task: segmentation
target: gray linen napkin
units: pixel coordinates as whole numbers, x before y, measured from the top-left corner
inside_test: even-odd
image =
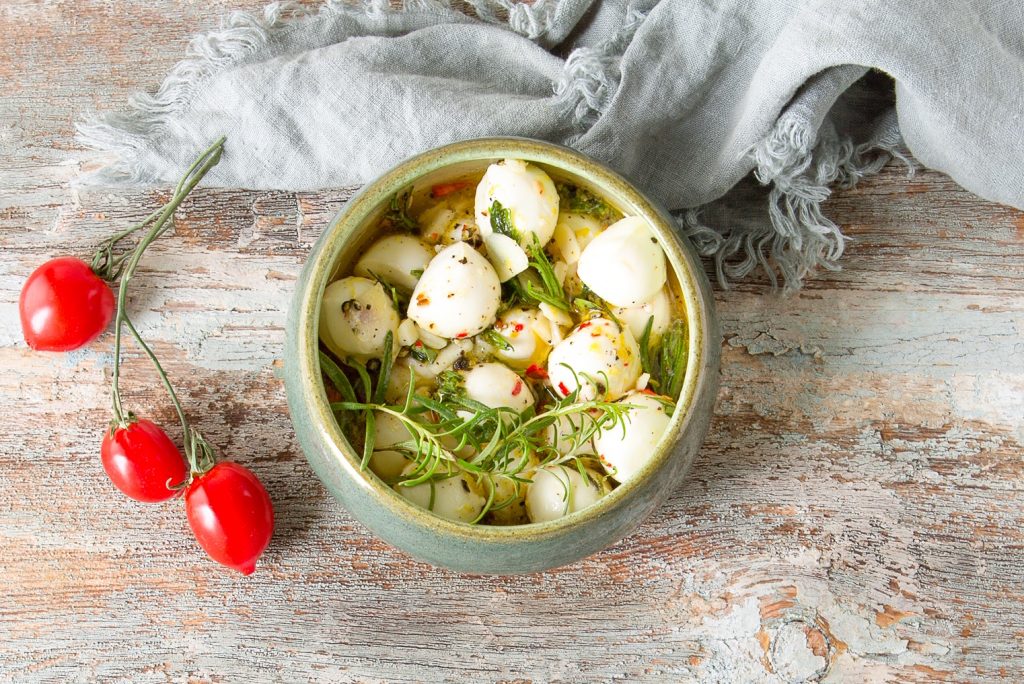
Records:
[[[535,0],[531,5],[503,0],[472,0],[474,18],[439,0],[408,0],[400,10],[378,0],[359,4],[328,2],[317,11],[275,2],[260,16],[232,13],[217,30],[194,38],[189,53],[154,94],[136,96],[129,112],[95,117],[79,126],[81,139],[89,146],[117,154],[117,160],[84,183],[172,183],[195,154],[221,133],[229,137],[223,161],[207,178],[208,185],[303,191],[363,183],[414,153],[452,141],[488,135],[530,136],[567,144],[610,164],[679,214],[681,226],[705,255],[715,257],[722,282],[760,267],[794,287],[815,266],[833,267],[846,242],[838,227],[820,212],[820,204],[835,185],[849,185],[880,168],[904,144],[922,164],[946,172],[966,188],[988,199],[1024,208],[1024,4],[1017,0],[791,0]],[[752,173],[763,190],[739,182]]]

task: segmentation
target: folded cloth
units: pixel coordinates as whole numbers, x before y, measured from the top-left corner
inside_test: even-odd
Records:
[[[961,185],[985,198],[1024,209],[1024,2],[1003,0],[856,0],[536,0],[531,4],[506,0],[471,0],[474,17],[441,0],[409,0],[399,8],[376,0],[359,4],[328,2],[316,11],[281,2],[268,6],[262,16],[232,13],[218,30],[193,38],[187,57],[173,69],[156,93],[134,97],[130,112],[93,117],[79,126],[80,137],[88,146],[116,153],[116,160],[84,183],[158,183],[174,181],[197,152],[222,133],[229,136],[223,160],[206,178],[209,185],[298,191],[361,184],[414,153],[456,140],[493,135],[518,135],[561,142],[608,163],[678,214],[682,228],[704,254],[716,258],[720,280],[742,276],[759,266],[794,287],[816,266],[833,267],[846,242],[839,228],[821,213],[820,205],[835,185],[846,186],[879,169],[905,145],[921,164],[949,173]],[[763,190],[739,181],[752,174]]]

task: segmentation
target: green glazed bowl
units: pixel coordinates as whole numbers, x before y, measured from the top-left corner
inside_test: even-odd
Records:
[[[692,463],[709,426],[717,390],[721,340],[708,283],[692,246],[675,232],[670,217],[632,185],[600,163],[566,148],[534,140],[511,138],[487,138],[456,143],[410,158],[365,187],[340,212],[315,244],[299,280],[287,323],[285,357],[285,384],[292,419],[302,449],[320,479],[353,516],[381,538],[421,560],[462,572],[504,574],[535,572],[571,563],[609,546],[633,531],[679,484]],[[669,427],[642,472],[588,508],[555,521],[508,527],[473,525],[445,520],[411,504],[367,471],[360,470],[360,455],[352,448],[331,413],[318,362],[318,326],[321,298],[327,284],[352,264],[374,237],[375,226],[394,194],[466,174],[503,158],[519,158],[542,166],[549,174],[593,191],[626,214],[647,218],[671,265],[673,284],[689,324],[688,368],[680,399]]]

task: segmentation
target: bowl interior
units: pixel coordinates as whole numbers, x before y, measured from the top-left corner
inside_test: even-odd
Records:
[[[396,515],[458,535],[479,538],[495,538],[553,534],[603,512],[631,495],[641,481],[659,472],[688,423],[707,341],[702,321],[706,320],[705,304],[693,264],[674,229],[670,218],[627,181],[597,162],[565,148],[536,141],[504,138],[469,141],[434,150],[406,161],[366,187],[346,205],[321,238],[311,257],[308,280],[302,293],[298,325],[305,336],[299,345],[298,365],[317,426],[334,448],[332,454],[338,468],[386,501]],[[684,312],[688,323],[688,358],[686,378],[669,427],[641,472],[589,507],[554,521],[503,527],[448,521],[412,504],[370,473],[360,469],[361,455],[352,447],[332,415],[317,358],[320,300],[327,285],[341,275],[349,273],[356,260],[378,235],[377,225],[395,195],[411,191],[413,208],[425,200],[431,186],[480,174],[491,163],[504,158],[519,158],[539,165],[556,180],[564,180],[595,193],[625,215],[645,216],[665,253],[670,267],[670,284],[679,309]]]

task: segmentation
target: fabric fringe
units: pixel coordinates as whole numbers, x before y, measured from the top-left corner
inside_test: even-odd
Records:
[[[827,118],[819,129],[800,115],[788,111],[782,115],[769,135],[751,151],[751,156],[756,165],[754,176],[762,185],[770,186],[767,201],[768,222],[712,227],[703,222],[701,209],[687,210],[677,217],[682,230],[692,241],[702,256],[713,258],[718,282],[725,289],[731,281],[745,277],[758,268],[764,271],[774,287],[782,280],[786,294],[799,289],[807,275],[816,269],[836,270],[848,240],[836,223],[823,214],[820,206],[831,194],[833,188],[851,188],[863,178],[876,174],[894,157],[907,165],[909,176],[915,172],[914,162],[902,151],[902,141],[894,111],[890,111],[881,125],[881,133],[868,142],[855,145],[850,137],[841,138]]]
[[[567,58],[562,75],[555,84],[554,93],[561,99],[565,113],[571,113],[575,125],[585,128],[594,124],[609,107],[620,82],[621,75],[619,67],[624,50],[647,15],[635,9],[629,9],[622,27],[615,36],[599,45],[574,50]]]

